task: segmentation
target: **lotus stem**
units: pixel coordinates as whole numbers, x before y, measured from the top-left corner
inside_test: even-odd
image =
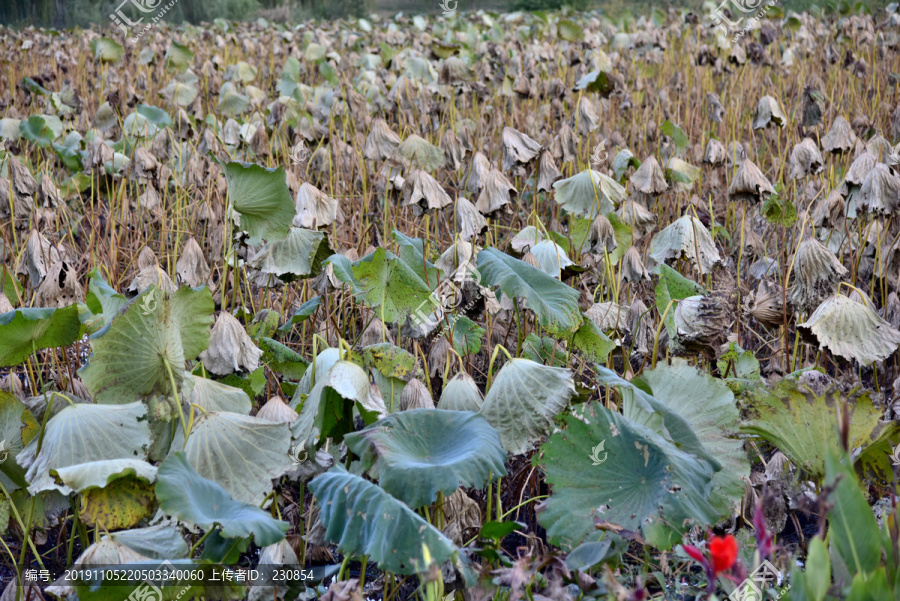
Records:
[[[660,322],[657,326],[651,364],[651,369],[656,367],[658,353],[659,339],[661,335],[661,330],[665,323],[665,319],[672,306],[676,303],[676,299],[671,299],[661,317]]]
[[[190,432],[186,422],[183,409],[180,398],[178,394],[173,372],[170,364],[167,358],[163,357],[163,361],[166,367],[175,400],[179,413],[179,417],[183,428],[184,436],[183,450],[185,449]],[[193,411],[191,411],[191,418],[193,415]]]

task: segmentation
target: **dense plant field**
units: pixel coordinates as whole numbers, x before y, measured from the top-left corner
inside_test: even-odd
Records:
[[[704,14],[673,10],[615,21],[580,13],[459,13],[449,17],[321,22],[293,26],[265,21],[172,26],[161,20],[143,30],[0,30],[0,529],[5,601],[16,599],[579,599],[892,600],[900,597],[900,530],[896,492],[900,450],[900,330],[900,97],[900,16],[890,12],[788,13],[768,4],[753,27],[725,33]],[[256,569],[262,577],[214,579],[225,567]],[[134,572],[79,572],[128,565]]]

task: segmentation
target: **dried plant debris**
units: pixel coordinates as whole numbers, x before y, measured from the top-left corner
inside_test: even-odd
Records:
[[[196,0],[183,0],[166,15],[123,4],[110,23],[67,29],[76,3],[18,5],[0,37],[0,473],[12,500],[0,499],[3,542],[30,566],[51,571],[118,563],[207,560],[224,565],[337,566],[325,583],[194,582],[193,598],[365,599],[453,596],[475,599],[649,599],[674,591],[724,600],[751,573],[754,549],[785,577],[757,585],[763,598],[790,593],[807,599],[899,598],[892,495],[900,452],[900,297],[900,108],[896,101],[899,7],[852,1],[803,12],[798,5],[671,8],[605,5],[602,12],[573,9],[505,12],[443,2],[441,15],[424,7],[309,20],[309,2],[212,2],[204,18]],[[83,587],[27,580],[2,595],[82,597]],[[106,534],[78,550],[80,525]],[[106,579],[90,595],[110,597]]]

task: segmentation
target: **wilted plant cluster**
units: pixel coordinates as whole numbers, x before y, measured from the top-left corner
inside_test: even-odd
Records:
[[[0,527],[10,580],[3,597],[127,598],[129,590],[107,580],[60,579],[67,567],[178,565],[211,572],[222,566],[314,566],[312,580],[181,583],[180,597],[273,599],[763,599],[895,599],[900,592],[896,469],[900,462],[900,407],[895,398],[900,340],[900,103],[897,92],[900,14],[860,9],[793,13],[771,5],[756,28],[732,40],[701,13],[673,9],[614,19],[595,13],[459,13],[450,17],[283,23],[158,24],[136,42],[115,30],[0,30],[0,259]],[[25,578],[35,568],[53,573],[53,583]]]

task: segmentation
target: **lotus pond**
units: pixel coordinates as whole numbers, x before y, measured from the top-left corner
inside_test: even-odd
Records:
[[[750,28],[732,32],[711,22],[715,6],[611,18],[595,12],[489,13],[284,24],[265,21],[173,25],[160,20],[137,38],[114,27],[62,31],[0,28],[0,553],[5,601],[17,599],[488,600],[892,600],[900,598],[900,526],[896,493],[900,460],[900,218],[900,14],[859,3],[795,13],[769,4]],[[227,570],[260,570],[267,578],[213,578]]]

